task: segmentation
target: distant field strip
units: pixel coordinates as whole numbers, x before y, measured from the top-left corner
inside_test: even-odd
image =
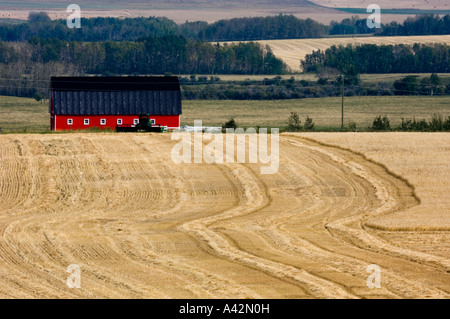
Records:
[[[450,255],[440,245],[448,243],[449,228],[429,233],[411,228],[407,232],[394,230],[384,231],[369,225],[383,225],[384,218],[420,207],[412,186],[390,172],[386,167],[355,152],[312,140],[307,135],[285,134],[280,135],[280,166],[277,174],[260,175],[261,164],[228,163],[222,164],[174,164],[171,159],[171,151],[176,142],[167,134],[111,134],[75,133],[71,134],[12,134],[0,136],[0,298],[450,298]],[[69,289],[66,284],[69,264],[78,264],[81,270],[81,289]],[[382,272],[381,288],[371,289],[367,286],[369,264],[378,264]],[[434,241],[435,250],[410,245],[410,238],[423,234],[429,248]],[[448,163],[448,155],[436,156],[437,149],[426,154],[436,163]],[[347,135],[340,133],[341,138],[360,138],[358,134]],[[397,140],[394,132],[388,141]]]
[[[426,44],[439,43],[443,43],[450,44],[450,35],[440,35],[436,36],[404,36],[382,37],[367,37],[329,38],[307,39],[272,40],[266,40],[256,41],[264,45],[269,45],[275,55],[280,58],[294,71],[301,71],[300,66],[300,61],[304,59],[307,54],[319,49],[323,51],[334,45],[361,44],[393,45],[398,44],[407,44],[422,43]]]
[[[415,10],[440,10],[444,9],[445,10],[449,9],[447,0],[429,0],[425,1],[421,0],[395,1],[387,0],[377,0],[376,3],[378,5],[383,9],[389,10],[390,9]],[[312,3],[326,7],[333,8],[362,8],[366,9],[369,4],[374,2],[362,0],[341,0],[337,1],[323,0],[310,0]]]

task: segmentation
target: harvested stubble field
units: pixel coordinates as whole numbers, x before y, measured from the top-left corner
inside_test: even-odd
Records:
[[[312,134],[281,134],[279,142],[280,161],[278,174],[260,175],[261,164],[228,163],[224,164],[173,164],[171,151],[176,142],[167,134],[111,134],[74,133],[70,134],[12,134],[0,136],[0,297],[5,298],[428,298],[450,298],[450,255],[449,186],[450,134],[378,134],[356,133]],[[68,289],[66,267],[75,263],[81,268],[81,288]],[[381,270],[381,288],[368,289],[369,264],[378,264]]]
[[[300,61],[305,59],[306,55],[318,50],[324,51],[334,45],[338,46],[341,45],[345,46],[349,44],[358,45],[365,44],[388,45],[394,45],[401,44],[412,45],[415,43],[427,44],[440,43],[450,44],[450,35],[433,35],[431,36],[407,36],[369,37],[365,36],[361,37],[338,37],[311,39],[299,39],[277,40],[268,40],[254,41],[265,45],[269,45],[274,55],[283,60],[290,69],[295,72],[301,71]]]
[[[147,1],[135,0],[131,2],[115,1],[102,1],[102,2],[86,0],[77,1],[82,10],[82,16],[86,18],[93,17],[118,17],[122,18],[143,16],[148,17],[154,16],[165,17],[173,20],[177,23],[183,23],[187,21],[206,21],[211,23],[223,19],[229,19],[239,17],[255,17],[281,14],[292,14],[302,19],[311,18],[326,24],[333,20],[340,20],[351,16],[351,14],[333,9],[315,5],[309,1],[297,0],[293,1],[289,0],[255,1],[235,1],[231,0],[223,1],[181,0],[161,1],[157,0]],[[66,19],[68,15],[66,11],[67,2],[59,0],[45,1],[36,0],[31,2],[14,4],[10,1],[0,1],[0,18],[12,18],[26,20],[31,11],[46,11],[52,19]],[[406,15],[384,15],[385,20],[403,21]]]

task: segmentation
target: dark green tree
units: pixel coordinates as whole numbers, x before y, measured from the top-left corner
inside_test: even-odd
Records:
[[[236,129],[238,127],[236,122],[234,118],[232,118],[228,121],[224,123],[223,128],[231,128]]]
[[[418,92],[418,85],[416,76],[412,76],[410,75],[394,82],[394,94],[397,95],[416,95]]]
[[[315,125],[312,119],[308,115],[305,119],[304,126],[303,124],[304,130],[309,131],[313,131],[315,129]]]
[[[382,117],[381,116],[377,116],[374,120],[372,124],[373,125],[368,128],[374,131],[385,131],[390,130],[390,121],[386,115]]]
[[[296,131],[300,131],[302,130],[301,121],[297,112],[290,112],[290,116],[289,116],[286,129],[289,131],[295,132]]]
[[[35,23],[50,22],[51,20],[47,13],[45,12],[30,12],[28,16],[28,21],[31,23]]]

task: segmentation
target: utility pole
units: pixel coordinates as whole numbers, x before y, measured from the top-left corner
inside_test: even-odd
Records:
[[[341,81],[341,95],[342,99],[341,106],[341,131],[345,130],[344,129],[344,77],[342,74]]]

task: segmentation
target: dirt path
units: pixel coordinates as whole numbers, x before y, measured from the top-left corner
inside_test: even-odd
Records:
[[[411,187],[391,174],[383,167],[353,152],[319,144],[297,136],[284,135],[280,137],[280,166],[277,175],[260,175],[260,164],[173,164],[170,155],[174,142],[165,134],[53,134],[49,135],[0,135],[0,298],[422,298],[427,297],[446,298],[450,296],[450,258],[411,249],[399,243],[388,242],[365,226],[373,218],[418,205]],[[81,270],[81,289],[69,289],[65,282],[70,274],[66,270],[70,264],[78,264]],[[381,268],[381,288],[367,288],[367,267],[375,263]]]

